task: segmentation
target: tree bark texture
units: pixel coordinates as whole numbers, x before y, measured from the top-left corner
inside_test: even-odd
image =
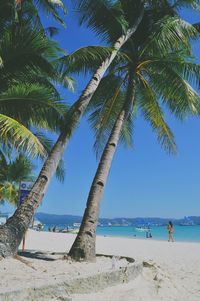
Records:
[[[96,229],[99,217],[100,205],[102,196],[108,176],[121,133],[121,131],[130,111],[130,107],[133,102],[135,92],[134,83],[134,78],[130,78],[125,103],[121,111],[118,116],[116,121],[114,125],[110,136],[105,147],[102,155],[94,178],[91,187],[88,197],[86,207],[81,225],[79,232],[69,253],[69,256],[75,260],[95,261],[96,253]]]
[[[45,162],[41,171],[33,187],[28,196],[25,200],[24,203],[19,206],[12,217],[8,219],[8,220],[4,226],[0,228],[0,257],[6,257],[15,255],[22,239],[31,221],[36,210],[40,204],[50,181],[55,172],[59,162],[67,146],[73,131],[76,127],[80,119],[88,105],[102,78],[107,69],[110,65],[120,49],[124,44],[133,34],[137,29],[143,17],[144,10],[142,7],[140,15],[133,26],[115,42],[111,56],[105,60],[97,70],[80,97],[70,110],[69,114],[67,115],[68,121],[67,125],[62,131],[50,154]]]

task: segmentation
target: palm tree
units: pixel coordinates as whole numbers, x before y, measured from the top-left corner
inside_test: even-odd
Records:
[[[91,102],[92,108],[95,109],[90,118],[97,136],[96,146],[98,151],[98,146],[102,147],[107,136],[108,137],[94,178],[90,189],[82,222],[79,232],[69,252],[69,256],[76,260],[81,260],[94,261],[96,252],[96,231],[99,215],[101,199],[106,183],[116,149],[121,135],[125,136],[123,132],[124,129],[129,138],[130,132],[126,130],[132,128],[126,122],[130,122],[131,112],[135,106],[139,109],[146,120],[149,121],[153,129],[156,133],[159,141],[168,152],[176,153],[176,145],[174,139],[173,134],[164,119],[163,102],[168,108],[170,113],[181,119],[190,114],[195,114],[199,113],[200,98],[198,94],[190,85],[188,80],[196,84],[197,88],[200,78],[200,65],[193,62],[189,41],[180,40],[178,44],[172,43],[173,39],[172,35],[170,42],[163,38],[166,34],[166,28],[169,33],[171,28],[177,22],[177,18],[172,17],[165,20],[159,25],[160,29],[149,40],[147,44],[143,43],[142,48],[140,42],[130,40],[120,51],[124,59],[114,62],[109,74],[103,79]]]
[[[29,181],[33,180],[32,175],[31,177],[34,167],[33,163],[26,157],[25,157],[21,154],[20,154],[14,159],[16,160],[9,160],[9,161],[3,156],[1,156],[0,163],[0,199],[4,201],[7,201],[17,207],[18,203],[19,195],[19,185],[21,181]]]
[[[54,67],[52,62],[59,50],[57,46],[53,44],[40,32],[33,32],[29,26],[21,26],[14,29],[12,25],[4,32],[0,42],[0,54],[3,63],[0,74],[0,126],[1,130],[0,135],[0,139],[10,142],[17,148],[26,149],[34,155],[44,153],[44,149],[39,141],[28,128],[32,127],[49,128],[54,130],[58,125],[58,120],[65,110],[64,105],[61,103],[59,94],[52,84],[50,80],[58,78],[57,72]]]
[[[161,1],[148,1],[144,3],[144,1],[126,1],[122,0],[117,1],[101,0],[97,1],[91,0],[78,0],[79,5],[82,10],[82,21],[87,23],[99,32],[101,31],[104,37],[112,37],[109,41],[116,40],[113,44],[113,48],[110,54],[102,63],[93,75],[92,78],[76,103],[71,108],[66,115],[66,121],[65,125],[62,129],[61,133],[42,169],[39,176],[34,185],[29,195],[20,207],[16,211],[14,215],[7,222],[1,230],[0,235],[0,256],[10,256],[16,253],[21,240],[28,226],[35,211],[39,205],[43,197],[45,191],[53,174],[74,130],[98,86],[103,76],[120,49],[126,42],[136,31],[143,18],[144,12],[144,5],[149,15],[150,8]],[[98,17],[105,16],[103,19]],[[110,23],[111,27],[107,27]],[[97,29],[100,25],[100,30]],[[4,243],[6,239],[7,244]],[[67,73],[69,70],[67,67]]]
[[[126,14],[119,8],[119,3],[115,3],[110,1],[102,1],[107,3],[107,7],[102,7],[111,17],[114,13],[114,22],[120,29],[120,33],[118,35],[112,51],[108,58],[105,59],[95,73],[80,98],[72,107],[67,114],[66,120],[67,121],[59,137],[43,167],[40,174],[27,198],[23,203],[16,211],[12,218],[7,221],[7,222],[1,230],[0,239],[0,256],[9,256],[12,254],[16,253],[19,244],[25,232],[28,227],[34,213],[41,201],[48,184],[55,171],[66,146],[68,144],[71,134],[88,104],[101,79],[122,45],[128,40],[136,30],[143,17],[143,1],[137,0],[132,5],[134,13],[129,21],[125,19]],[[13,243],[5,245],[4,242],[5,237],[9,237]]]

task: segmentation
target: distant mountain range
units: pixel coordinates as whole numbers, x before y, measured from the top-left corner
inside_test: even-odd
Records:
[[[140,217],[134,218],[100,218],[99,221],[99,225],[106,226],[132,226],[153,225],[159,226],[166,225],[170,219],[171,220],[172,220],[175,225],[189,226],[190,225],[200,225],[200,216],[188,216],[181,219],[176,219],[160,218],[154,217],[156,218],[144,218]],[[73,226],[74,223],[81,223],[82,218],[81,216],[67,215],[61,215],[42,213],[37,213],[35,217],[43,223],[49,225],[60,225],[58,224]]]

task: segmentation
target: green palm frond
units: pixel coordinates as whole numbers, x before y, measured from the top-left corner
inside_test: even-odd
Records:
[[[180,73],[175,70],[175,62],[173,68],[167,65],[169,64],[156,63],[156,67],[153,63],[151,66],[146,67],[146,72],[149,76],[149,82],[158,95],[160,95],[165,103],[172,113],[176,115],[176,117],[182,119],[186,117],[190,114],[197,114],[199,110],[200,99],[198,94],[191,86],[183,77]]]
[[[2,114],[5,114],[19,121],[25,125],[29,126],[30,125],[48,129],[52,130],[56,130],[59,126],[60,120],[62,116],[66,111],[66,107],[52,92],[52,90],[44,86],[37,84],[16,83],[16,84],[10,86],[8,90],[0,94],[0,109]]]
[[[43,11],[44,14],[51,16],[57,21],[61,23],[63,25],[65,25],[63,18],[62,19],[59,13],[59,9],[60,10],[66,15],[67,11],[66,7],[64,3],[64,1],[60,0],[34,0],[33,2],[38,9],[40,12],[40,10]]]
[[[149,41],[141,52],[140,56],[148,55],[152,55],[166,54],[177,50],[181,50],[184,48],[185,52],[189,55],[191,54],[191,45],[190,40],[198,38],[199,34],[197,30],[189,23],[183,20],[176,16],[177,17],[166,17],[159,21],[155,27],[154,33],[149,37]]]
[[[157,138],[158,140],[167,152],[172,153],[176,153],[176,145],[173,134],[164,119],[164,114],[162,110],[157,101],[157,96],[152,89],[148,83],[145,79],[141,77],[139,81],[139,86],[137,87],[136,94],[136,101],[137,105],[140,109],[142,111],[142,115],[146,121],[147,120],[151,125],[152,129],[156,132]]]
[[[5,32],[1,40],[0,47],[0,55],[2,59],[3,63],[3,67],[1,68],[0,79],[0,89],[4,89],[10,80],[18,80],[18,77],[22,75],[27,76],[31,73],[40,74],[49,78],[55,79],[56,73],[53,66],[51,62],[58,57],[59,49],[56,43],[50,41],[44,36],[42,32],[38,31],[34,31],[27,26],[23,26],[19,28],[17,27],[14,34],[11,28]]]
[[[196,22],[198,23],[194,23],[193,26],[199,33],[200,31],[200,22]]]
[[[120,143],[125,147],[133,147],[133,133],[134,125],[133,114],[129,114],[128,117],[124,123],[123,126],[120,137]]]
[[[84,47],[80,48],[72,53],[59,59],[59,60],[55,62],[55,66],[57,64],[58,72],[64,76],[67,74],[71,74],[74,73],[78,74],[82,72],[85,73],[90,72],[94,72],[99,66],[102,62],[104,60],[110,55],[113,50],[111,47],[101,46],[86,46],[88,47]]]
[[[87,27],[89,27],[98,35],[103,39],[115,41],[119,37],[128,26],[127,20],[126,20],[121,7],[120,1],[105,0],[98,0],[100,1],[92,0],[75,0],[74,3],[75,10],[77,11],[79,16],[80,24],[86,24]]]
[[[3,61],[1,57],[0,58],[0,68],[3,67]]]
[[[32,173],[35,167],[30,159],[21,154],[20,154],[15,157],[11,159],[5,157],[1,157],[0,160],[0,198],[16,206],[18,205],[19,193],[19,183],[22,181],[31,181],[33,180]]]
[[[5,143],[12,143],[15,147],[17,150],[21,150],[26,152],[32,156],[33,157],[40,155],[43,156],[45,151],[44,148],[37,138],[33,135],[33,133],[24,126],[14,119],[10,117],[0,114],[0,137],[4,142]]]
[[[97,155],[99,156],[110,134],[112,128],[115,122],[117,116],[122,107],[124,99],[124,95],[122,91],[122,87],[125,80],[115,76],[109,75],[104,77],[101,82],[96,92],[95,92],[88,108],[88,111],[92,111],[89,117],[89,121],[95,133],[95,141],[94,148]]]
[[[57,178],[59,182],[63,183],[65,179],[65,173],[64,160],[61,159],[59,162],[58,166],[56,170],[56,178]]]
[[[143,65],[144,70],[150,66],[154,66],[160,68],[167,66],[169,71],[170,68],[180,75],[180,76],[192,85],[193,85],[198,89],[200,85],[200,65],[194,61],[194,58],[187,55],[187,57],[183,52],[179,51],[181,52],[176,52],[161,56],[147,59],[147,60],[141,63],[141,67]]]
[[[8,167],[8,176],[7,180],[12,181],[19,182],[24,180],[28,181],[32,179],[32,172],[35,168],[34,164],[33,163],[30,159],[25,156],[21,154],[19,154],[15,159],[9,162]]]
[[[200,4],[199,0],[176,0],[173,6],[176,9],[180,9],[184,7],[189,8],[191,8],[197,11],[200,11]]]
[[[19,205],[18,204],[19,192],[19,186],[14,183],[10,182],[3,182],[5,183],[0,183],[0,199],[8,201],[11,204],[15,206]]]

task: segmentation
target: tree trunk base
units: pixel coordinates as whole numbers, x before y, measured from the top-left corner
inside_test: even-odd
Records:
[[[74,260],[77,261],[83,261],[92,262],[96,262],[95,242],[94,238],[93,238],[86,234],[83,234],[85,235],[79,237],[79,235],[78,235],[73,244],[68,255]]]
[[[5,258],[12,257],[16,256],[20,242],[21,241],[19,236],[17,234],[12,227],[7,227],[9,226],[5,225],[1,227],[0,228],[0,258]]]
[[[14,256],[11,251],[12,250],[9,250],[8,246],[5,245],[7,244],[0,242],[0,259]]]

